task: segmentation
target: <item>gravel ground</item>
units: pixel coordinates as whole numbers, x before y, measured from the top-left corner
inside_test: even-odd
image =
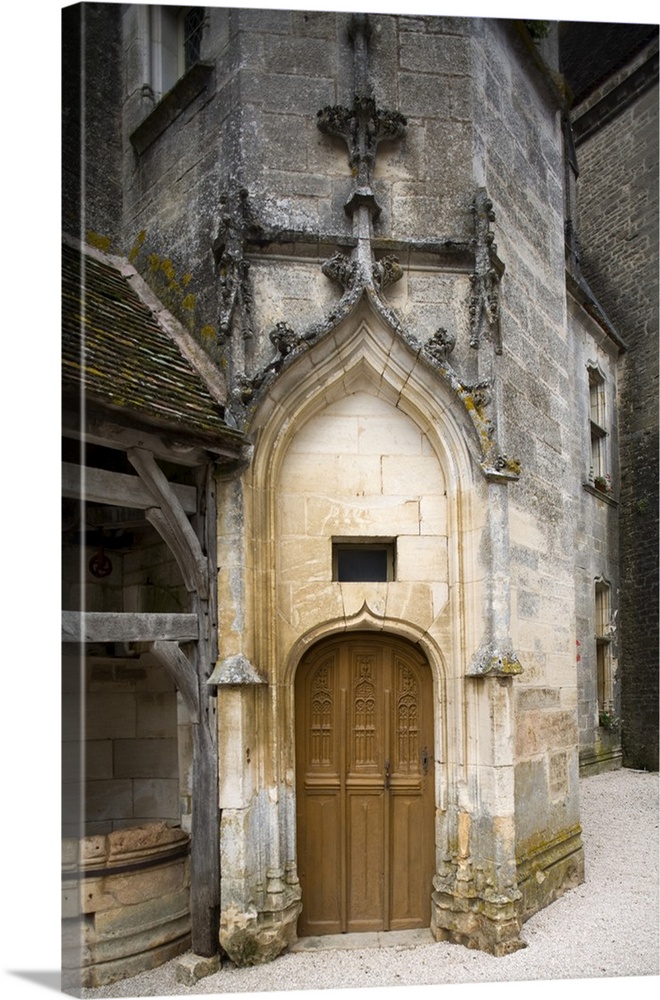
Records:
[[[527,948],[500,958],[449,943],[353,950],[289,953],[264,966],[238,969],[229,964],[192,987],[176,983],[176,959],[157,969],[106,987],[82,990],[82,998],[194,995],[447,984],[617,977],[657,976],[659,972],[658,844],[658,774],[621,770],[581,779],[582,820],[586,862],[586,882],[531,918],[522,929]]]

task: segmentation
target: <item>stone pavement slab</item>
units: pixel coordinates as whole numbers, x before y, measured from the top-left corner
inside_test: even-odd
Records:
[[[412,947],[422,944],[432,944],[434,939],[429,928],[382,932],[352,933],[342,933],[333,935],[313,936],[298,939],[288,950],[292,952],[300,952],[322,950],[356,950],[391,947]]]

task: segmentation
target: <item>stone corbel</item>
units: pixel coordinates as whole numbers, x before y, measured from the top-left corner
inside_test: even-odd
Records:
[[[507,678],[523,673],[523,668],[516,654],[510,649],[501,649],[493,644],[486,644],[481,647],[473,658],[466,672],[466,676],[473,677],[490,677]]]
[[[210,686],[259,685],[267,684],[267,680],[243,654],[237,654],[218,661],[211,676],[206,683]]]
[[[341,285],[344,289],[350,289],[356,284],[359,268],[358,262],[344,254],[338,252],[322,264],[321,269],[323,274],[330,279],[335,281]]]
[[[516,481],[519,479],[521,471],[521,463],[519,459],[509,458],[505,455],[498,455],[492,466],[483,465],[483,470],[486,477],[490,482],[501,482]]]

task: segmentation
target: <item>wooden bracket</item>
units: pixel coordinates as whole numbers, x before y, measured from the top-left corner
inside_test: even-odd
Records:
[[[158,466],[152,453],[141,448],[129,448],[127,452],[127,457],[154,499],[154,507],[147,509],[145,516],[152,523],[172,552],[182,573],[186,589],[190,592],[196,591],[202,599],[207,599],[209,594],[208,567],[206,557],[202,551],[200,543],[172,486]]]
[[[184,699],[193,723],[198,723],[200,719],[199,691],[195,667],[181,649],[178,643],[166,640],[157,640],[150,644],[150,651],[153,655],[167,670]]]

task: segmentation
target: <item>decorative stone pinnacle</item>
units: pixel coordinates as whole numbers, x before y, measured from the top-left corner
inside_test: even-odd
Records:
[[[472,292],[469,309],[471,332],[470,346],[477,349],[480,345],[482,327],[486,327],[493,337],[496,353],[502,353],[499,317],[499,276],[494,260],[497,250],[490,224],[495,220],[492,203],[487,196],[485,188],[479,188],[472,205],[475,229],[475,235],[471,242],[475,252],[475,261],[474,270],[471,276]]]
[[[244,238],[249,226],[248,192],[245,188],[241,188],[231,196],[229,192],[223,192],[220,197],[221,212],[218,236],[212,246],[220,290],[219,334],[223,340],[229,335],[233,316],[240,304],[242,308],[243,320],[243,335],[246,339],[252,336],[252,299],[248,280],[249,264],[244,255]]]
[[[343,139],[347,145],[350,165],[356,182],[344,209],[353,218],[353,231],[358,241],[350,265],[336,255],[323,265],[324,274],[340,282],[346,290],[352,288],[359,283],[370,286],[378,293],[403,274],[397,260],[391,254],[385,261],[375,262],[371,242],[373,221],[378,218],[381,210],[372,189],[372,172],[379,142],[399,139],[403,135],[407,124],[406,119],[400,112],[377,108],[369,78],[368,55],[368,40],[371,34],[371,26],[367,15],[357,14],[351,17],[348,34],[354,49],[354,94],[351,108],[339,105],[324,107],[317,112],[317,126],[324,134],[333,135]]]
[[[327,106],[317,112],[317,125],[322,132],[340,137],[347,143],[349,154],[349,164],[356,171],[357,179],[355,194],[348,204],[354,203],[355,196],[359,191],[365,196],[373,197],[371,190],[371,171],[374,164],[379,141],[399,139],[404,133],[407,120],[400,112],[378,109],[374,97],[355,94],[352,107],[348,108],[341,106]]]
[[[371,188],[371,173],[380,141],[398,139],[403,135],[407,122],[404,116],[398,112],[380,109],[376,106],[369,77],[368,54],[368,40],[371,35],[371,25],[367,14],[355,14],[351,17],[348,34],[354,49],[354,94],[352,107],[326,106],[317,113],[317,125],[322,132],[340,137],[347,143],[349,154],[349,163],[356,175],[356,187],[345,208],[352,216],[359,215],[359,208],[366,205],[372,219],[380,212]]]

